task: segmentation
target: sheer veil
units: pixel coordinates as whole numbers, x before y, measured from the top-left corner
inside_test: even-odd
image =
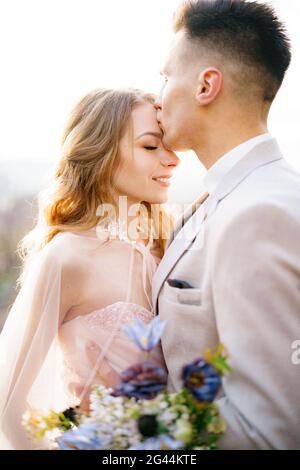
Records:
[[[39,253],[32,263],[27,273],[22,286],[10,311],[0,337],[0,365],[1,369],[0,396],[0,449],[28,449],[37,448],[30,440],[21,424],[22,416],[26,410],[38,410],[48,412],[50,408],[59,411],[78,404],[79,400],[65,385],[63,359],[58,334],[61,322],[61,287],[63,271],[63,252],[64,244],[60,244],[59,239],[62,234],[58,234]],[[134,267],[134,252],[139,251],[143,258],[143,285],[146,294],[146,277],[151,278],[157,265],[147,248],[133,245],[130,258],[128,282],[127,302],[131,288],[132,271]],[[97,362],[98,368],[112,340],[111,334],[101,349]],[[95,248],[95,241],[79,239],[81,244],[88,242]],[[116,332],[122,315],[121,310],[113,332]],[[92,379],[92,374],[86,384],[87,388]]]
[[[22,414],[29,408],[38,409],[49,409],[52,405],[64,407],[68,400],[63,388],[59,386],[60,368],[62,362],[59,358],[58,337],[57,333],[59,325],[61,278],[61,264],[59,254],[54,251],[50,243],[38,255],[34,260],[28,271],[23,284],[9,313],[8,317],[0,337],[0,356],[1,372],[0,395],[0,419],[1,424],[0,449],[26,449],[31,448],[30,442],[21,425]]]

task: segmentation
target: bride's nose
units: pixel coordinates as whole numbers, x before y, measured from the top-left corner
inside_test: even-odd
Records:
[[[168,151],[164,151],[161,157],[161,164],[166,167],[177,167],[180,163],[180,159],[174,152]]]

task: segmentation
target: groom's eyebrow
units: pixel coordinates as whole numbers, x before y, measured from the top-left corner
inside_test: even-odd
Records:
[[[137,140],[142,137],[146,135],[150,135],[156,137],[160,139],[162,138],[162,134],[158,132],[154,132],[148,131],[149,132],[145,132],[138,136],[136,139]]]

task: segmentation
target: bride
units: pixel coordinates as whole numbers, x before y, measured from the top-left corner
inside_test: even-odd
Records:
[[[117,383],[122,370],[143,359],[140,352],[122,330],[122,326],[131,322],[137,317],[148,323],[153,317],[151,298],[151,280],[164,251],[171,220],[159,205],[167,201],[169,178],[179,162],[178,156],[162,147],[161,131],[157,123],[153,96],[137,90],[105,90],[100,89],[89,94],[78,103],[71,114],[63,139],[63,153],[48,187],[39,196],[39,216],[36,226],[21,242],[20,249],[25,259],[19,283],[21,287],[0,336],[1,383],[0,388],[0,416],[1,422],[0,449],[34,449],[22,426],[22,416],[26,410],[62,410],[72,406],[88,407],[88,397],[91,386],[96,382],[112,387]],[[161,349],[156,348],[154,360],[164,365]]]

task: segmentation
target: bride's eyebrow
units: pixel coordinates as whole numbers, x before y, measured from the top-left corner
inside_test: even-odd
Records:
[[[156,137],[160,139],[162,138],[162,134],[158,132],[154,132],[148,131],[150,132],[145,132],[138,136],[136,139],[137,140],[146,135],[150,135]]]

